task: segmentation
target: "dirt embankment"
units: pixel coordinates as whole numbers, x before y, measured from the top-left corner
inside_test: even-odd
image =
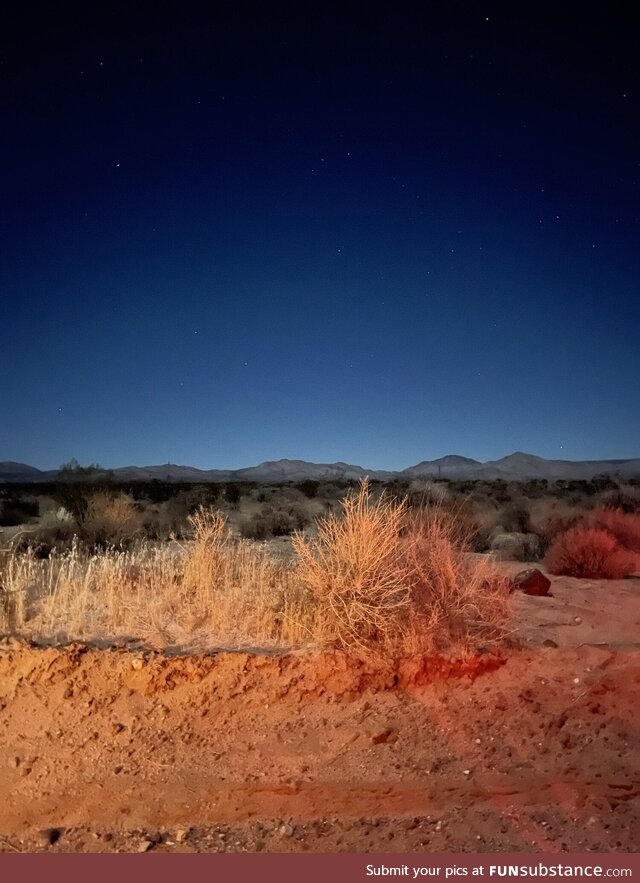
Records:
[[[425,659],[407,659],[395,667],[375,669],[342,656],[272,657],[229,653],[200,658],[134,654],[122,650],[36,649],[13,642],[0,650],[0,740],[4,748],[0,779],[0,848],[7,850],[328,850],[375,851],[636,849],[640,839],[640,715],[637,698],[640,681],[640,652],[593,647],[526,649],[458,665]]]

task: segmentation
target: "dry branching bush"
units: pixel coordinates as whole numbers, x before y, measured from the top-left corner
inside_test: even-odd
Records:
[[[546,563],[550,572],[557,575],[564,575],[582,578],[609,579],[619,579],[634,571],[636,556],[621,545],[613,534],[603,528],[578,525],[558,535],[552,543],[547,554]]]
[[[411,592],[411,620],[409,632],[413,642],[423,651],[443,651],[492,644],[504,638],[510,613],[510,587],[508,578],[502,574],[491,559],[471,555],[470,551],[474,538],[474,530],[462,509],[460,517],[450,508],[438,506],[410,513],[406,518],[400,546],[401,560],[408,573]]]
[[[532,507],[530,522],[532,532],[538,536],[542,554],[546,553],[557,536],[575,526],[580,520],[583,513],[574,507],[570,506],[564,501],[551,501],[547,499],[536,501]]]
[[[405,503],[382,496],[373,502],[366,482],[361,483],[360,490],[344,499],[342,517],[332,514],[319,521],[317,537],[308,539],[298,534],[294,540],[300,578],[324,613],[324,641],[347,651],[373,656],[413,652],[428,652],[467,649],[480,643],[487,645],[504,636],[510,608],[509,583],[490,559],[477,559],[469,553],[474,531],[463,507],[458,514],[451,506],[442,504],[410,512]]]
[[[89,499],[84,517],[81,524],[81,534],[83,539],[91,545],[108,546],[119,546],[132,541],[141,533],[143,522],[141,513],[136,507],[132,498],[124,494],[114,496],[104,493],[96,493]]]
[[[294,535],[293,544],[298,560],[297,571],[298,577],[323,613],[325,633],[320,636],[321,640],[344,649],[369,654],[374,647],[386,647],[401,630],[408,615],[411,600],[406,570],[398,556],[398,538],[406,512],[406,503],[381,495],[375,502],[371,498],[368,481],[364,480],[357,491],[347,495],[342,503],[343,515],[331,513],[317,521],[317,536],[308,538],[299,533]]]

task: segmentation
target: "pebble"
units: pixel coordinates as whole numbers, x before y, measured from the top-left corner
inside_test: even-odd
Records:
[[[294,829],[291,824],[286,823],[281,826],[279,830],[281,835],[289,837],[293,835]]]
[[[140,843],[138,850],[139,853],[145,853],[151,850],[154,845],[153,841],[149,840],[145,840]]]

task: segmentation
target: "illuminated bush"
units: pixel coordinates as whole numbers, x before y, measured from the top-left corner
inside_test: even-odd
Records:
[[[614,535],[607,530],[601,528],[578,525],[557,536],[548,550],[546,561],[549,571],[554,574],[585,578],[619,579],[634,571],[635,556],[620,544]]]

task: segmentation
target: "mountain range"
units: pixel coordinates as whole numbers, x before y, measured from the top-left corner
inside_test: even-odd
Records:
[[[144,467],[128,466],[108,470],[115,479],[126,481],[163,481],[201,483],[233,480],[272,483],[298,482],[306,479],[325,480],[356,480],[366,477],[379,480],[436,478],[459,480],[488,480],[501,479],[513,481],[536,479],[559,480],[588,480],[599,475],[609,475],[625,479],[640,476],[640,458],[609,460],[575,461],[546,459],[522,452],[516,452],[501,459],[483,462],[463,456],[449,455],[433,460],[426,460],[400,471],[372,470],[342,462],[320,464],[299,460],[284,459],[276,461],[266,461],[258,465],[234,470],[213,469],[204,470],[193,467],[168,464]],[[0,462],[0,482],[45,482],[53,480],[58,476],[59,470],[42,471],[30,465],[13,462]]]

